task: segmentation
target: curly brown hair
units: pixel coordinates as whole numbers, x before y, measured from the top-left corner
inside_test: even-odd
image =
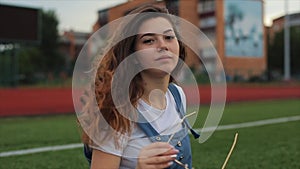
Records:
[[[96,96],[96,104],[98,107],[102,116],[111,127],[117,132],[122,134],[131,133],[132,125],[132,121],[121,114],[114,104],[111,92],[113,75],[120,63],[128,56],[135,52],[135,44],[139,27],[143,22],[149,19],[159,17],[164,17],[172,24],[179,43],[179,55],[180,59],[184,60],[186,55],[186,50],[184,44],[180,41],[180,37],[177,31],[174,23],[169,15],[167,9],[153,4],[149,4],[138,7],[128,14],[134,16],[130,19],[127,19],[119,25],[111,39],[111,43],[116,44],[110,47],[99,62],[96,63],[97,69],[94,86],[92,88],[95,95],[90,95],[85,98],[85,105],[83,110],[83,114],[93,121],[90,127],[94,130],[88,134],[84,130],[82,137],[84,143],[90,144],[94,143],[88,135],[91,134],[99,134],[100,131],[97,128],[100,116],[95,115],[94,108],[91,108],[92,103]],[[130,83],[129,92],[130,103],[136,108],[138,100],[141,98],[144,92],[141,75],[138,73]],[[182,62],[179,61],[174,71],[179,70],[182,66]],[[143,13],[147,13],[151,11],[151,15],[140,15]],[[131,65],[126,65],[124,69],[130,68]],[[170,77],[170,82],[174,82],[174,78]],[[126,70],[123,70],[124,75],[124,79],[126,76]],[[119,38],[124,40],[116,42]],[[128,113],[133,113],[133,112],[128,109]],[[126,37],[131,34],[133,36]]]

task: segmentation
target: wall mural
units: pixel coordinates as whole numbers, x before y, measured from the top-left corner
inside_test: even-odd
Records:
[[[228,57],[263,57],[263,31],[262,8],[262,1],[256,0],[224,0],[224,18],[225,24],[224,28],[225,36],[225,55]]]

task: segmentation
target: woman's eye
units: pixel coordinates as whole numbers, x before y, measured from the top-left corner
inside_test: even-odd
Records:
[[[176,36],[168,35],[170,36],[165,36],[165,39],[170,40],[174,39],[175,37]]]
[[[146,39],[148,40],[144,40],[143,43],[146,44],[151,44],[155,41],[152,39]]]

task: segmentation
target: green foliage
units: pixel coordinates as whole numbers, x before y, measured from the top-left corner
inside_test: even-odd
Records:
[[[4,85],[8,85],[12,80],[12,76],[11,76],[10,72],[12,72],[12,68],[11,63],[12,62],[11,51],[8,51],[0,53],[0,84]]]
[[[196,80],[198,84],[209,84],[210,82],[209,76],[208,76],[207,72],[201,72],[203,73],[199,73],[195,75]]]
[[[2,73],[1,74],[0,84],[10,84],[11,82],[18,81],[19,84],[32,84],[49,79],[51,80],[58,76],[64,70],[66,66],[65,59],[62,54],[59,53],[59,45],[58,24],[58,20],[56,16],[55,12],[50,10],[51,11],[41,11],[41,39],[40,43],[36,44],[23,43],[15,44],[11,44],[15,48],[8,50],[4,51],[0,53],[0,65]]]
[[[269,43],[268,52],[268,65],[269,69],[274,70],[280,70],[280,72],[283,72],[283,64],[284,44],[283,31],[281,31],[275,34],[273,42],[271,42]]]
[[[208,84],[210,83],[210,79],[208,74],[206,70],[198,70],[197,68],[193,67],[190,68],[197,83],[198,84]],[[190,80],[191,82],[193,81],[191,80]],[[188,81],[187,79],[185,80]],[[186,78],[188,77],[184,77]]]
[[[283,74],[284,60],[284,30],[281,31],[275,34],[273,41],[268,43],[268,65],[269,71],[274,71],[274,70],[282,74]],[[300,72],[300,57],[299,59],[300,51],[299,45],[300,43],[300,27],[291,27],[290,30],[290,50],[291,70],[291,74],[295,76],[299,76]]]
[[[300,26],[296,27],[292,27],[291,30],[291,62],[291,70],[292,74],[296,74],[300,77],[300,47],[299,49],[300,43]]]
[[[40,50],[42,54],[43,59],[40,68],[43,72],[58,72],[62,70],[65,64],[63,56],[58,52],[58,37],[59,39],[57,25],[58,27],[58,20],[56,16],[55,12],[50,10],[51,11],[43,12],[42,17],[42,37],[41,41]]]
[[[58,47],[58,32],[57,28],[58,24],[58,20],[56,16],[55,12],[50,10],[51,11],[44,11],[42,14],[42,37],[41,41],[42,41],[41,45],[41,49],[45,52],[49,52],[49,53],[53,52],[52,49],[54,49]]]
[[[34,83],[36,80],[37,79],[33,76],[37,73],[35,72],[39,72],[40,66],[40,65],[42,62],[42,57],[41,52],[38,48],[34,47],[24,47],[22,48],[21,48],[18,54],[19,73],[20,75],[20,83],[29,84]]]

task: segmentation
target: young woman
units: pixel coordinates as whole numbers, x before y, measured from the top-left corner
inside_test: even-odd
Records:
[[[144,169],[153,168],[191,168],[191,151],[189,139],[187,132],[189,126],[187,122],[182,120],[186,101],[183,90],[176,84],[172,75],[181,68],[186,52],[175,26],[166,9],[152,5],[146,5],[133,10],[130,14],[134,16],[120,24],[112,40],[116,45],[112,46],[99,62],[94,86],[96,99],[95,98],[101,116],[95,114],[94,108],[91,108],[93,97],[86,101],[83,113],[93,121],[83,134],[83,140],[85,144],[85,154],[90,161],[91,169],[105,168],[107,169],[128,168]],[[115,104],[112,94],[112,90],[119,90],[112,86],[117,69],[128,57],[133,55],[135,56],[132,62],[125,64],[122,69],[123,75],[118,80],[122,82],[127,80],[126,72],[132,69],[136,69],[140,70],[130,82],[128,93],[131,105],[135,108],[133,110],[127,107],[121,108]],[[125,98],[122,91],[118,91],[120,99]],[[102,123],[109,125],[109,127],[103,127]],[[116,39],[124,36],[120,42]],[[146,121],[139,121],[140,117]],[[131,36],[126,37],[127,34]]]

